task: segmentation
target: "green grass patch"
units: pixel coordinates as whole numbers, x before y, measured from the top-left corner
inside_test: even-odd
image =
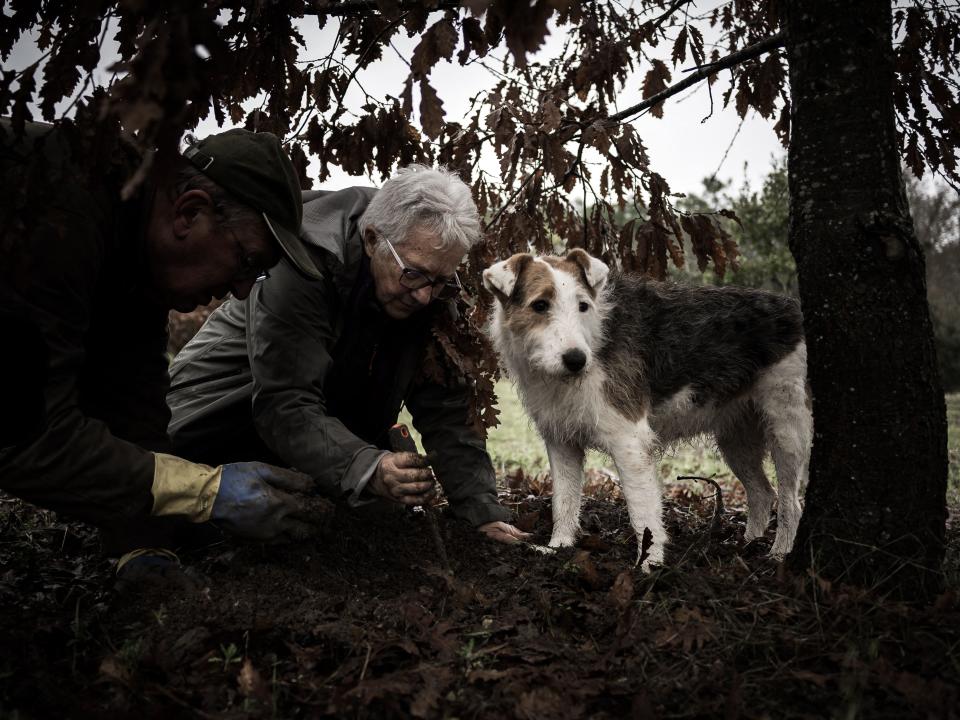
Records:
[[[521,405],[515,389],[512,384],[505,380],[498,383],[496,388],[499,401],[501,425],[491,431],[488,441],[488,449],[498,471],[507,471],[518,466],[531,474],[548,472],[549,468],[545,447]],[[679,475],[695,475],[725,477],[732,477],[732,473],[721,458],[715,447],[703,442],[682,443],[666,451],[658,466],[660,476],[667,482]],[[614,463],[606,454],[591,450],[587,455],[586,466],[590,468],[603,469],[616,474]],[[701,487],[693,486],[695,492]]]
[[[509,381],[502,380],[496,385],[500,414],[500,425],[490,431],[487,443],[488,451],[499,475],[521,467],[525,473],[534,475],[548,472],[549,464],[544,444],[521,405],[515,389]],[[672,480],[678,475],[696,475],[724,477],[733,475],[716,450],[707,443],[684,443],[664,454],[659,466],[660,475],[665,480]],[[586,467],[607,470],[616,474],[614,463],[607,455],[593,450],[587,453]],[[412,426],[410,416],[404,408],[399,421]],[[767,469],[773,478],[772,466]]]
[[[951,505],[960,502],[960,393],[946,395],[946,402],[948,426],[948,454],[949,458],[948,481],[948,494],[951,500]]]
[[[497,472],[501,475],[517,468],[522,468],[525,473],[535,475],[550,470],[544,444],[523,409],[513,385],[509,381],[501,380],[496,387],[500,411],[500,425],[490,431],[487,446]],[[721,478],[732,478],[732,474],[714,447],[707,442],[691,442],[667,450],[659,464],[659,472],[662,479],[670,481],[681,475],[696,475]],[[949,471],[948,492],[951,505],[960,502],[960,393],[947,395]],[[606,469],[615,474],[616,470],[610,458],[602,453],[592,451],[587,454],[587,468]],[[768,457],[765,466],[768,477],[775,482],[775,471]],[[408,412],[404,409],[399,420],[412,428],[412,422]],[[419,436],[414,432],[415,437],[419,443]]]

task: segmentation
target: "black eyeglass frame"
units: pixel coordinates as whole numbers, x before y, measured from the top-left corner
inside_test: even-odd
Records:
[[[381,236],[387,245],[401,270],[399,281],[404,288],[415,291],[431,286],[431,299],[448,300],[455,298],[462,292],[463,287],[455,270],[453,278],[432,278],[424,272],[406,266],[390,241],[386,238]]]
[[[269,278],[270,276],[269,270],[258,265],[253,259],[253,253],[248,253],[231,228],[221,225],[221,227],[231,235],[236,247],[236,253],[238,260],[238,269],[233,276],[233,280],[237,282],[245,282],[251,280],[255,283],[259,283]]]

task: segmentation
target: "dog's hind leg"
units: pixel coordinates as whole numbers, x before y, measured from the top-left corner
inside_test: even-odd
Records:
[[[567,547],[575,544],[579,530],[579,518],[582,499],[584,448],[575,445],[546,442],[550,465],[553,488],[552,506],[553,520],[552,536],[549,543],[549,547]]]
[[[645,528],[649,529],[653,542],[642,570],[647,571],[651,564],[662,564],[667,536],[662,517],[662,490],[656,474],[656,462],[655,458],[656,436],[646,418],[634,423],[624,422],[624,426],[611,436],[609,450],[620,474],[622,490],[627,504],[630,520],[641,547]]]
[[[719,432],[716,438],[718,447],[730,468],[741,482],[746,490],[748,504],[748,515],[745,537],[747,541],[763,536],[766,530],[777,494],[771,485],[763,469],[763,459],[766,451],[763,427],[755,410],[748,408],[742,416]]]
[[[775,557],[784,557],[792,548],[801,515],[800,494],[806,483],[813,431],[813,421],[807,401],[805,381],[805,348],[802,344],[795,352],[777,364],[759,386],[754,398],[759,405],[764,419],[767,440],[777,473],[778,493],[778,528],[770,554]]]

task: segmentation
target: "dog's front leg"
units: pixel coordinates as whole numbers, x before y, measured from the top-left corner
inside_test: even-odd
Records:
[[[584,449],[576,445],[547,442],[547,450],[550,464],[553,490],[552,506],[553,520],[552,536],[549,543],[549,547],[568,547],[574,545],[579,531],[579,519],[582,497]]]
[[[656,463],[655,459],[656,437],[646,418],[634,423],[626,423],[622,429],[613,434],[610,451],[621,477],[621,484],[632,526],[637,535],[639,546],[642,550],[642,540],[645,528],[650,530],[653,542],[649,550],[649,554],[642,567],[642,571],[648,571],[651,564],[662,564],[667,536],[662,519],[662,490],[656,474]]]

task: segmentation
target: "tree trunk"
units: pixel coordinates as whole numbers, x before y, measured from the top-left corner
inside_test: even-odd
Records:
[[[925,289],[924,258],[913,228],[903,186],[892,96],[894,76],[890,3],[878,0],[839,3],[834,0],[788,1],[786,7],[787,47],[792,104],[789,154],[790,246],[795,257],[804,315],[815,432],[805,509],[790,564],[801,571],[811,568],[821,576],[907,597],[926,597],[940,588],[945,533],[947,460],[945,403],[938,371]]]

